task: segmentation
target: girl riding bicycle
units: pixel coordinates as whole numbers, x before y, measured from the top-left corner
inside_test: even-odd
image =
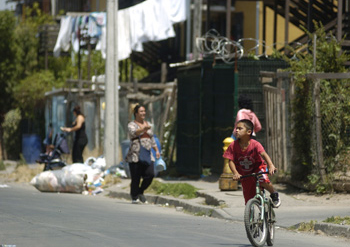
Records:
[[[257,141],[251,138],[254,127],[253,123],[247,119],[243,119],[237,122],[237,126],[235,130],[236,141],[232,142],[223,155],[223,157],[229,159],[229,166],[233,174],[233,180],[239,181],[241,176],[259,172],[266,172],[268,167],[269,174],[273,175],[276,170],[277,170],[273,164],[269,156],[265,151],[262,145]],[[279,207],[281,203],[278,193],[274,188],[266,173],[259,178],[260,185],[270,192],[270,196],[275,207]],[[255,178],[251,177],[241,181],[245,203],[255,196]],[[266,166],[265,160],[267,162]]]

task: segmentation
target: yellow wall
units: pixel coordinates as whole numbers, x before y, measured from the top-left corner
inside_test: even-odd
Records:
[[[243,12],[244,19],[243,26],[243,38],[252,38],[256,39],[256,1],[237,1],[235,5],[235,12]],[[274,29],[274,11],[267,7],[266,16],[266,38],[265,42],[267,47],[266,51],[268,55],[272,53]],[[283,16],[278,15],[277,20],[277,48],[281,48],[285,42],[285,20]],[[289,24],[289,42],[296,39],[304,33],[297,27],[292,24]],[[259,19],[259,39],[262,44],[263,32],[263,4],[260,0]],[[247,51],[256,45],[251,42],[245,42],[244,49]],[[262,46],[260,49],[260,55],[262,52]]]
[[[265,40],[267,48],[266,50],[267,54],[271,54],[272,52],[274,40],[273,35],[274,37],[274,11],[269,8],[267,8],[266,15],[266,40]],[[277,23],[276,48],[278,49],[284,46],[285,42],[285,18],[279,15],[277,17]],[[288,42],[290,42],[294,40],[304,34],[302,30],[289,22]],[[262,40],[263,34],[263,7],[261,4],[260,13],[260,28],[259,32],[260,40]]]
[[[91,12],[96,12],[94,11],[101,12],[106,11],[107,0],[99,0],[99,9],[97,9],[97,4],[98,0],[91,0]]]
[[[243,12],[243,38],[256,38],[256,2],[248,1],[250,2],[241,1],[237,1],[235,5],[235,12]],[[246,41],[244,43],[244,49],[247,51],[256,45],[252,42]]]

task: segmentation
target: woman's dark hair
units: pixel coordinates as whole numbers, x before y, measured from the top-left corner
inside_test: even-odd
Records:
[[[145,106],[139,104],[135,106],[133,112],[134,112],[134,116],[136,117],[136,113],[138,113],[138,111],[141,107],[145,108]]]
[[[241,94],[238,99],[238,105],[240,109],[245,108],[243,109],[248,109],[252,111],[253,111],[253,103],[251,99],[246,95],[245,94]]]
[[[82,113],[79,105],[78,105],[74,107],[73,112],[75,112],[77,116],[80,115],[84,115]]]

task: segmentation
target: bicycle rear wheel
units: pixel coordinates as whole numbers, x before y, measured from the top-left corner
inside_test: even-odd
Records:
[[[269,214],[268,212],[267,219],[267,228],[268,230],[267,237],[266,241],[268,246],[273,246],[274,242],[275,232],[275,221],[276,223],[275,217],[275,213],[273,209],[270,204]]]
[[[245,227],[247,235],[247,236],[249,240],[253,246],[260,247],[264,245],[266,241],[267,235],[267,229],[266,222],[265,218],[261,219],[262,214],[265,212],[261,209],[259,200],[254,198],[248,201],[245,208],[244,219]]]

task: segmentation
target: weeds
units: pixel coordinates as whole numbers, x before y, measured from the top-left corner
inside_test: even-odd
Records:
[[[167,195],[177,197],[183,196],[183,198],[187,199],[196,198],[197,194],[196,193],[198,189],[191,185],[186,183],[163,183],[156,180],[153,180],[152,184],[151,185],[147,190],[147,191],[156,193],[157,194]]]
[[[315,225],[316,221],[312,221],[308,222],[304,222],[300,223],[300,225],[296,227],[296,226],[289,227],[288,229],[293,230],[309,232],[313,232],[314,230]]]
[[[0,170],[6,170],[6,167],[3,161],[4,160],[0,160]]]
[[[344,225],[350,225],[350,216],[341,217],[339,216],[334,216],[330,217],[323,221],[323,222],[335,224]]]

